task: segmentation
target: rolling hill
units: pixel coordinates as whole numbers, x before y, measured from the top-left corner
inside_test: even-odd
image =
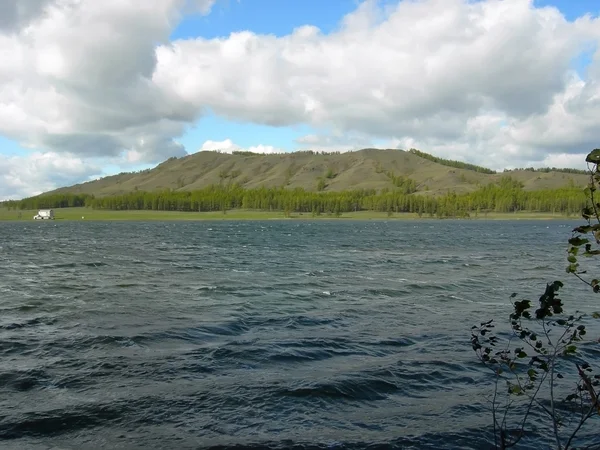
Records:
[[[171,158],[152,169],[133,173],[124,173],[68,187],[64,187],[47,193],[93,194],[98,197],[117,195],[138,191],[154,192],[163,190],[180,191],[193,191],[213,185],[236,183],[245,188],[274,187],[301,188],[307,191],[328,191],[335,192],[358,189],[392,189],[398,186],[398,180],[413,180],[417,193],[432,195],[445,194],[450,191],[458,194],[472,192],[490,183],[497,183],[504,176],[508,175],[523,184],[523,189],[528,191],[559,188],[572,183],[576,186],[585,186],[589,177],[581,172],[574,172],[518,170],[502,173],[494,173],[488,169],[433,157],[418,151],[364,149],[354,152],[322,154],[313,152],[300,152],[266,155],[241,152],[230,154],[208,151],[200,152],[181,158]]]

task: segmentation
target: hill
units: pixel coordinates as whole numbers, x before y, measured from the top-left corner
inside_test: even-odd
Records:
[[[88,194],[100,197],[119,195],[138,191],[151,192],[170,190],[176,192],[192,192],[211,186],[236,184],[246,189],[284,187],[288,189],[300,188],[306,191],[337,192],[362,189],[403,189],[407,194],[415,192],[435,196],[453,192],[460,194],[474,192],[486,185],[499,183],[506,175],[521,183],[525,191],[555,189],[571,185],[582,187],[586,185],[589,177],[582,171],[563,171],[522,169],[503,173],[496,173],[489,169],[460,162],[441,159],[413,149],[409,151],[395,150],[364,149],[359,151],[342,153],[317,153],[310,151],[268,155],[239,152],[228,154],[211,151],[200,152],[181,158],[171,158],[152,169],[131,173],[124,173],[52,191],[45,194]]]

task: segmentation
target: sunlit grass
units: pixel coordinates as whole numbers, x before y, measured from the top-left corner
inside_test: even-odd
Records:
[[[54,208],[56,220],[62,220],[129,221],[170,221],[193,220],[271,220],[275,219],[288,220],[344,219],[363,220],[382,220],[420,219],[416,213],[395,213],[390,216],[387,212],[365,211],[343,213],[340,217],[325,213],[315,217],[310,213],[292,213],[290,217],[285,217],[284,211],[230,210],[225,213],[221,212],[189,212],[167,211],[131,210],[123,211],[97,210],[88,208]],[[478,214],[472,213],[468,219],[507,220],[517,220],[568,219],[564,214],[542,213],[534,212],[500,213],[491,212]],[[0,221],[31,221],[38,210],[28,210],[18,211],[0,208]],[[429,219],[429,215],[423,215],[422,219]],[[571,216],[571,220],[578,217]]]

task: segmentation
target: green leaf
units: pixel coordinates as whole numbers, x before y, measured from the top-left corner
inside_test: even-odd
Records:
[[[572,255],[569,255],[567,259],[568,261],[568,262],[572,263],[576,263],[577,262],[577,258],[575,256],[571,254]]]
[[[595,319],[600,319],[600,312],[594,312],[593,314],[592,312],[592,317]]]
[[[522,390],[520,386],[518,385],[512,385],[509,387],[509,391],[511,394],[515,394],[518,395],[522,393]]]
[[[572,246],[578,247],[582,245],[586,244],[590,241],[587,239],[583,239],[579,237],[575,237],[568,240],[569,244],[574,245]]]
[[[577,351],[577,347],[574,345],[569,345],[565,350],[565,354],[573,354]]]
[[[527,357],[527,355],[522,349],[517,355],[518,358],[523,358]]]
[[[569,273],[575,273],[577,270],[578,266],[579,265],[575,263],[574,265],[573,263],[569,265],[566,270],[568,274]]]
[[[595,164],[600,164],[600,149],[593,149],[586,157],[586,162],[589,162]]]

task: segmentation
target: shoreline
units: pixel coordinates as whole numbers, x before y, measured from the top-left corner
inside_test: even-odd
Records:
[[[82,207],[72,208],[55,208],[55,221],[180,221],[190,221],[227,220],[232,221],[247,220],[284,220],[288,221],[327,220],[432,220],[488,221],[509,220],[584,220],[579,216],[568,216],[561,214],[534,212],[500,213],[493,212],[474,214],[464,218],[439,218],[426,215],[419,216],[415,213],[396,213],[389,215],[385,212],[368,211],[350,212],[344,213],[338,217],[332,214],[322,214],[314,217],[311,213],[293,213],[286,217],[283,211],[237,210],[230,210],[225,213],[221,212],[190,212],[139,210],[116,211],[110,210],[98,210]],[[32,220],[37,210],[9,210],[0,207],[0,222],[41,222]]]

